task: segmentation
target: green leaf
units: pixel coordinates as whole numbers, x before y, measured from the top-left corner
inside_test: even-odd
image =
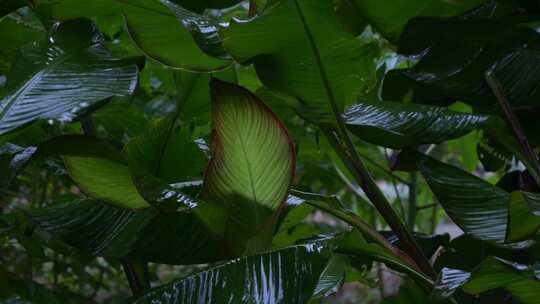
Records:
[[[521,192],[516,191],[511,193],[509,201],[508,212],[508,229],[506,239],[510,242],[522,241],[533,237],[540,228],[540,195],[535,193]]]
[[[33,24],[26,23],[11,16],[7,16],[7,17],[0,19],[0,39],[3,43],[0,47],[0,73],[4,74],[8,72],[15,60],[18,50],[25,45],[37,40],[41,39],[46,36],[46,32],[41,28]]]
[[[9,93],[0,102],[0,135],[22,127],[38,120],[46,120],[64,122],[69,122],[78,118],[80,114],[84,113],[102,104],[104,100],[110,97],[130,95],[135,89],[137,78],[137,67],[125,61],[116,59],[109,55],[100,43],[98,34],[90,21],[76,20],[59,24],[50,37],[36,45],[32,45],[22,48],[19,60],[8,79],[7,86]]]
[[[538,301],[540,294],[539,290],[540,284],[535,278],[533,268],[525,265],[514,263],[495,257],[488,257],[470,273],[461,270],[447,269],[442,272],[440,280],[437,287],[440,290],[446,290],[447,295],[451,293],[457,288],[461,286],[465,292],[476,295],[499,288],[503,288],[509,291],[520,303],[529,304],[534,304],[539,303]]]
[[[352,104],[362,92],[372,85],[375,75],[374,58],[378,49],[373,45],[364,44],[345,31],[339,23],[334,12],[332,1],[326,0],[317,1],[301,0],[284,0],[267,9],[264,14],[247,22],[232,22],[230,26],[221,30],[220,35],[226,48],[234,58],[243,63],[253,59],[258,75],[264,85],[297,98],[300,102],[296,110],[306,119],[316,123],[335,123],[334,109],[340,114],[346,105]]]
[[[393,41],[397,40],[408,21],[414,17],[420,16],[443,17],[449,17],[458,15],[484,2],[486,0],[479,0],[456,2],[437,1],[427,0],[392,0],[383,2],[376,0],[354,0],[361,13],[375,29],[385,36],[389,40]]]
[[[121,9],[124,15],[126,27],[137,46],[149,57],[168,66],[195,71],[212,71],[222,69],[229,65],[228,56],[217,36],[217,31],[220,26],[218,21],[191,12],[166,0],[156,1],[128,0],[130,1],[121,1],[123,4]],[[203,50],[212,55],[223,59],[214,58],[201,51]]]
[[[211,80],[212,105],[212,120],[214,131],[211,144],[212,157],[206,171],[201,197],[205,200],[222,204],[229,210],[229,237],[241,240],[253,236],[267,225],[273,225],[277,213],[287,196],[294,175],[295,165],[295,156],[294,147],[287,131],[275,115],[252,93],[238,86],[215,79]]]
[[[434,289],[431,294],[432,299],[445,299],[451,297],[457,290],[459,288],[470,279],[471,275],[469,272],[458,269],[446,268],[442,268],[437,278]]]
[[[124,16],[126,29],[137,46],[149,57],[171,67],[199,71],[212,71],[222,69],[229,65],[231,61],[211,57],[204,52],[226,59],[227,55],[222,46],[217,36],[217,31],[220,26],[220,22],[211,18],[191,12],[167,0],[96,0],[82,4],[77,0],[53,0],[41,3],[38,9],[42,15],[49,16],[54,20],[65,20],[82,17],[91,17],[122,13]]]
[[[333,254],[325,268],[321,274],[317,285],[314,290],[313,295],[314,298],[327,297],[338,292],[343,285],[345,281],[346,271],[350,264],[349,258],[345,255],[337,254]]]
[[[362,242],[348,240],[346,236],[337,250],[337,252],[384,263],[389,267],[398,271],[408,274],[412,279],[425,286],[431,286],[433,283],[431,279],[427,277],[416,267],[406,262],[387,249],[377,244]],[[349,236],[353,233],[352,231]]]
[[[89,140],[87,144],[94,144],[93,148],[114,153],[111,155],[103,155],[106,153],[101,153],[98,155],[81,155],[81,153],[63,153],[65,165],[70,175],[82,191],[91,197],[96,199],[119,207],[135,209],[142,209],[150,206],[148,202],[140,195],[132,179],[130,170],[126,162],[119,153],[105,143],[98,140]]]
[[[131,169],[135,175],[150,175],[160,179],[164,183],[168,184],[177,182],[200,179],[206,165],[207,160],[204,154],[190,137],[186,129],[178,130],[175,127],[174,122],[168,119],[158,119],[151,122],[143,134],[130,142],[124,149],[127,155]]]
[[[396,149],[430,143],[438,143],[463,136],[475,129],[482,126],[487,120],[487,116],[462,113],[451,111],[446,108],[416,104],[379,101],[377,102],[362,102],[351,107],[343,115],[347,128],[360,138],[374,144]]]
[[[400,40],[398,51],[403,54],[419,57],[420,61],[411,68],[388,71],[385,77],[382,90],[382,98],[389,100],[401,100],[412,93],[414,102],[448,105],[456,101],[466,102],[479,107],[488,112],[494,112],[492,106],[496,101],[484,78],[485,73],[489,68],[493,70],[512,105],[517,106],[533,105],[539,96],[538,89],[538,80],[540,76],[540,51],[533,48],[527,48],[527,45],[540,39],[540,35],[534,30],[523,25],[528,19],[511,17],[495,19],[437,18],[414,18],[408,25]]]
[[[186,196],[177,197],[176,208],[185,210],[170,212],[159,212],[155,209],[149,208],[139,211],[116,207],[88,199],[80,200],[57,206],[32,210],[29,216],[39,229],[83,252],[91,255],[118,258],[140,258],[151,262],[173,264],[195,264],[212,262],[228,257],[225,253],[224,244],[195,214],[204,204]]]
[[[206,270],[151,290],[134,303],[139,304],[160,302],[173,304],[192,303],[293,303],[297,304],[308,303],[314,291],[315,287],[328,259],[329,249],[325,243],[309,243],[304,245],[300,245],[240,258]]]
[[[507,225],[507,202],[510,196],[506,191],[462,170],[418,153],[412,153],[411,157],[415,167],[421,172],[428,185],[444,208],[449,217],[462,229],[467,233],[482,240],[501,241],[505,240]],[[406,162],[407,155],[401,154],[399,162]]]

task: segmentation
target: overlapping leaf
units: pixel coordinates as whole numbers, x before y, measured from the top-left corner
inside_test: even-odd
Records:
[[[436,143],[460,137],[481,126],[486,122],[487,116],[453,112],[446,108],[415,104],[378,101],[380,102],[361,102],[348,109],[343,115],[347,127],[355,134],[362,139],[375,144],[397,149],[421,144]]]
[[[223,58],[227,57],[217,37],[217,31],[220,26],[218,21],[189,11],[180,6],[183,2],[179,1],[179,5],[166,0],[99,0],[88,2],[83,5],[77,0],[63,0],[41,3],[38,10],[43,15],[50,16],[54,20],[63,20],[81,17],[90,17],[123,13],[126,27],[132,39],[147,56],[172,67],[197,71],[210,71],[223,68],[229,65],[228,61],[209,56],[205,52]],[[187,1],[188,6],[195,3]]]
[[[121,155],[105,143],[94,139],[85,139],[81,139],[86,142],[86,146],[93,144],[98,153],[90,154],[81,147],[79,151],[75,151],[61,152],[64,157],[64,161],[70,175],[82,191],[94,198],[107,203],[124,208],[139,209],[145,208],[150,206],[148,202],[140,195],[132,179],[130,170],[126,162]]]
[[[535,193],[521,192],[515,192],[511,193],[508,208],[508,229],[506,237],[508,241],[513,242],[532,238],[540,228],[540,195]]]
[[[0,135],[9,132],[41,119],[64,122],[69,122],[77,119],[79,115],[99,106],[106,98],[113,96],[123,96],[131,94],[135,89],[137,78],[137,67],[129,62],[116,59],[109,55],[100,43],[98,35],[90,21],[76,20],[59,24],[50,37],[36,45],[30,45],[22,49],[19,59],[12,73],[8,79],[7,87],[9,92],[0,102]]]
[[[214,131],[211,146],[212,158],[206,170],[202,196],[205,200],[224,204],[229,211],[229,236],[241,243],[258,232],[265,225],[271,225],[277,219],[276,214],[286,198],[294,175],[295,165],[295,154],[292,142],[285,128],[275,115],[252,93],[240,87],[215,79],[211,81],[212,103],[212,119]]]
[[[471,272],[454,269],[446,269],[442,271],[436,287],[439,296],[447,296],[452,294],[457,288],[461,287],[465,292],[477,295],[481,293],[499,288],[503,288],[509,291],[520,303],[529,304],[539,303],[538,300],[540,295],[539,291],[540,283],[535,279],[534,270],[530,267],[493,257],[489,257],[479,265]]]
[[[405,0],[394,0],[383,2],[375,0],[354,0],[355,3],[364,17],[378,31],[390,40],[395,41],[400,35],[407,22],[414,17],[420,16],[445,17],[456,16],[484,2],[484,0],[478,0],[455,3],[442,1],[418,0],[411,1]]]
[[[190,264],[205,263],[222,259],[227,257],[223,242],[216,238],[206,225],[193,214],[198,207],[197,202],[186,196],[177,197],[176,207],[188,210],[169,212],[159,212],[155,209],[149,208],[139,211],[116,207],[89,199],[80,200],[57,206],[30,211],[30,217],[39,229],[51,234],[54,238],[62,241],[81,251],[91,255],[119,258],[131,257],[159,263],[178,264]]]
[[[429,186],[451,219],[467,233],[478,239],[500,243],[515,243],[515,246],[525,246],[528,244],[515,242],[533,239],[540,226],[540,222],[537,215],[538,209],[538,197],[535,193],[519,192],[509,193],[503,189],[456,167],[448,165],[426,156],[415,152],[407,152],[401,155],[397,163],[397,169],[417,169],[421,172]],[[405,168],[403,164],[407,164],[410,168]]]
[[[151,290],[134,303],[141,304],[158,302],[163,304],[212,303],[295,303],[300,304],[309,302],[319,278],[329,256],[328,247],[323,243],[310,243],[304,245],[300,245],[240,258],[195,274]]]
[[[507,202],[510,196],[506,191],[464,171],[423,155],[413,154],[414,166],[419,169],[431,189],[451,219],[466,232],[473,236],[484,240],[501,241],[505,240],[507,225]]]
[[[264,14],[247,22],[232,22],[230,26],[221,30],[220,35],[226,48],[234,58],[243,63],[253,59],[258,75],[264,85],[295,97],[301,102],[295,109],[305,118],[316,123],[335,123],[334,110],[341,113],[346,105],[352,104],[364,90],[371,86],[374,78],[374,57],[378,49],[372,45],[365,45],[343,30],[336,18],[331,0],[316,1],[302,0],[283,0],[267,9]]]
[[[413,99],[419,102],[445,105],[457,101],[464,101],[491,111],[490,105],[496,103],[493,95],[484,80],[484,73],[489,69],[493,69],[496,76],[500,81],[504,92],[514,106],[530,106],[538,97],[538,80],[540,76],[540,52],[531,47],[540,37],[534,30],[520,24],[532,18],[510,18],[469,20],[461,18],[422,18],[414,18],[408,25],[400,40],[399,52],[408,55],[420,56],[421,60],[412,68],[390,71],[385,77],[382,92],[383,98],[390,100],[401,100],[408,94],[413,94]]]

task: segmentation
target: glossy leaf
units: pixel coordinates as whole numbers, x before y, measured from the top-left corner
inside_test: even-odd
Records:
[[[70,175],[82,191],[91,197],[110,204],[121,207],[135,209],[142,209],[150,206],[148,202],[140,195],[132,179],[130,170],[126,162],[118,152],[111,155],[103,155],[104,153],[97,155],[81,155],[78,153],[63,153],[64,161]],[[114,153],[114,149],[103,142],[94,141],[95,148]]]
[[[538,79],[540,75],[540,52],[526,46],[540,39],[540,35],[530,28],[516,22],[524,19],[491,19],[470,20],[462,18],[439,19],[435,18],[416,18],[409,23],[399,43],[399,52],[408,55],[420,57],[420,62],[408,69],[392,70],[385,77],[382,92],[383,98],[390,100],[401,100],[406,96],[412,94],[414,101],[425,103],[447,105],[456,101],[466,102],[492,112],[491,105],[497,104],[493,94],[485,82],[484,73],[491,68],[502,85],[502,89],[514,106],[532,105],[538,93]]]
[[[195,14],[166,0],[143,1],[139,0],[130,0],[122,2],[121,9],[124,15],[126,26],[133,40],[146,55],[168,66],[195,71],[209,71],[222,69],[231,64],[226,60],[218,59],[204,53],[203,50],[212,55],[226,59],[228,55],[223,49],[216,32],[220,26],[218,22],[207,17]]]
[[[212,120],[214,131],[211,144],[212,157],[205,173],[202,196],[205,200],[224,204],[229,211],[230,219],[230,236],[235,238],[250,237],[259,232],[264,225],[271,225],[276,218],[276,214],[286,198],[294,175],[295,165],[295,156],[294,147],[286,129],[274,114],[252,93],[238,86],[215,79],[211,81],[212,104]]]
[[[122,96],[129,95],[134,91],[137,79],[137,67],[125,61],[116,59],[109,55],[100,43],[98,35],[90,22],[82,20],[75,20],[58,25],[49,39],[42,41],[37,45],[30,45],[22,49],[18,62],[8,80],[7,86],[9,93],[0,102],[0,135],[9,132],[38,120],[45,120],[67,122],[77,119],[80,115],[102,104],[105,99],[114,96]]]
[[[486,122],[487,116],[462,113],[450,111],[446,108],[415,104],[379,101],[377,102],[362,102],[353,106],[346,111],[343,116],[348,129],[360,138],[374,144],[396,149],[430,143],[436,143],[460,137],[481,126]]]
[[[345,32],[337,20],[331,0],[316,1],[302,0],[284,0],[266,10],[264,14],[246,22],[232,22],[230,26],[221,30],[220,35],[226,48],[234,58],[243,63],[253,59],[258,76],[264,85],[287,94],[300,100],[296,110],[306,119],[316,123],[334,123],[333,104],[337,113],[341,113],[346,105],[352,104],[365,89],[371,86],[374,76],[374,57],[378,49],[373,45],[363,44],[349,33]]]
[[[474,270],[471,273],[464,271],[452,269],[447,269],[441,274],[441,278],[436,288],[440,290],[446,290],[446,295],[450,294],[459,287],[468,293],[477,295],[498,288],[503,288],[509,291],[520,303],[529,304],[538,303],[540,282],[535,279],[533,270],[525,265],[510,262],[494,257],[490,257],[485,260]]]
[[[305,245],[300,245],[240,258],[195,274],[151,290],[134,303],[140,304],[160,302],[164,304],[203,303],[308,303],[313,293],[319,277],[325,266],[329,254],[328,249],[324,243],[310,243]]]
[[[481,240],[504,241],[507,227],[507,202],[510,196],[506,191],[462,170],[423,155],[415,154],[412,157],[416,167],[421,172],[424,178],[450,218],[462,229],[467,233]],[[401,161],[405,162],[403,154]]]
[[[469,272],[457,269],[443,268],[440,272],[437,278],[434,289],[431,294],[432,298],[437,299],[443,299],[451,297],[457,290],[459,288],[470,279],[471,275]]]
[[[418,270],[417,266],[412,265],[398,257],[397,255],[385,248],[375,243],[360,242],[351,238],[354,232],[354,231],[344,237],[343,241],[338,248],[337,252],[354,256],[374,261],[385,263],[388,267],[407,274],[421,285],[429,286],[433,283],[430,278],[426,277],[422,272]]]
[[[456,16],[484,2],[484,0],[477,0],[460,2],[456,3],[452,2],[423,0],[394,0],[383,2],[375,0],[353,0],[362,14],[375,28],[378,31],[391,41],[396,41],[400,35],[407,22],[414,17],[420,16],[445,17]]]
[[[176,208],[185,210],[170,212],[159,212],[155,209],[149,208],[139,211],[116,207],[87,199],[47,208],[35,209],[30,212],[30,217],[39,229],[81,251],[94,256],[121,258],[127,257],[134,258],[140,258],[151,262],[173,264],[195,264],[216,261],[227,257],[224,249],[224,245],[194,213],[199,207],[196,201],[186,196],[177,197]]]
[[[337,254],[333,254],[328,263],[319,278],[318,284],[315,288],[313,293],[315,298],[326,297],[336,293],[343,285],[345,281],[347,267],[350,267],[350,262],[348,256]]]
[[[171,67],[199,71],[211,71],[224,68],[230,64],[228,60],[214,58],[206,54],[203,50],[220,57],[227,57],[222,48],[221,44],[217,38],[217,30],[220,25],[218,21],[186,10],[182,6],[166,0],[96,0],[81,5],[79,1],[73,0],[57,0],[41,3],[38,9],[42,15],[51,16],[53,20],[67,20],[82,17],[91,17],[122,13],[124,16],[126,28],[135,44],[149,57]],[[186,1],[189,6],[194,1]]]
[[[540,228],[540,195],[535,193],[519,192],[513,192],[510,196],[508,210],[508,229],[506,239],[510,242],[520,241],[533,237]]]

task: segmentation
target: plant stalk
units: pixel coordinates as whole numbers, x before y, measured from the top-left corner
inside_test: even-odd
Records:
[[[408,212],[408,218],[407,222],[409,226],[409,230],[414,233],[414,228],[416,220],[417,210],[418,210],[417,205],[417,172],[411,172],[410,175],[410,180],[411,182],[409,188]]]
[[[148,272],[146,263],[142,261],[137,261],[126,259],[122,259],[121,263],[133,295],[136,299],[143,295],[145,290],[150,288],[148,277]]]
[[[532,166],[531,170],[534,170],[534,174],[530,174],[534,177],[536,183],[540,188],[540,164],[536,155],[531,147],[519,120],[512,108],[508,99],[504,94],[502,87],[492,69],[485,72],[485,78],[488,85],[495,96],[500,106],[504,113],[507,122],[510,126],[517,140],[520,145],[525,156],[531,164]]]
[[[355,152],[356,152],[349,137],[347,136],[349,142],[348,147],[349,153],[345,153],[346,149],[340,143],[335,132],[323,129],[324,133],[338,155],[348,168],[362,189],[378,211],[382,216],[399,239],[404,251],[415,261],[422,271],[431,278],[435,278],[435,272],[427,259],[421,250],[410,232],[403,223],[389,203],[384,195],[376,184],[368,170]]]

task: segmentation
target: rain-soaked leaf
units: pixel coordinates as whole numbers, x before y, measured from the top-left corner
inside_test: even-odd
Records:
[[[129,62],[112,57],[104,48],[100,42],[100,37],[92,23],[86,20],[74,20],[57,25],[48,39],[22,48],[18,60],[9,76],[6,86],[8,93],[0,102],[0,135],[14,130],[39,120],[45,120],[65,122],[71,122],[90,110],[99,106],[109,97],[130,95],[135,89],[137,78],[137,66]]]
[[[152,304],[156,303],[169,304],[210,303],[259,303],[263,304],[278,303],[288,303],[301,304],[308,303],[312,296],[320,275],[324,268],[329,257],[329,249],[324,242],[315,242],[257,254],[229,261],[223,264],[188,276],[151,290],[134,303],[139,304]]]
[[[416,104],[381,101],[376,102],[361,102],[348,109],[343,115],[347,128],[361,139],[379,145],[396,149],[412,146],[431,143],[438,143],[460,137],[483,125],[488,116],[455,112],[443,107]]]

